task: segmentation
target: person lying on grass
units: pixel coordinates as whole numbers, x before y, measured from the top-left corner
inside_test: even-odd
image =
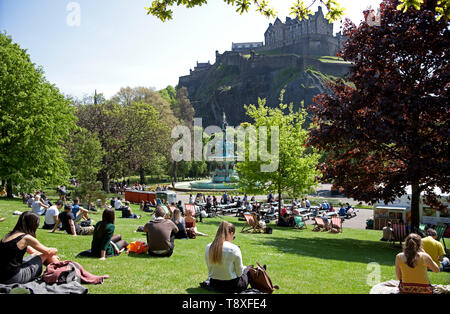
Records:
[[[12,231],[5,235],[0,244],[0,283],[7,284],[11,284],[18,283],[23,284],[37,279],[42,273],[43,265],[47,266],[51,263],[61,261],[57,256],[57,248],[48,248],[39,242],[36,238],[36,231],[39,226],[40,219],[38,215],[28,210],[20,215],[16,224]],[[26,253],[30,254],[27,258],[23,258]]]
[[[72,206],[67,203],[64,207],[64,211],[58,215],[58,220],[53,229],[49,232],[54,233],[58,227],[61,222],[62,226],[61,230],[65,230],[69,234],[74,236],[81,235],[92,235],[94,230],[94,226],[83,227],[75,223],[75,218],[72,212]]]

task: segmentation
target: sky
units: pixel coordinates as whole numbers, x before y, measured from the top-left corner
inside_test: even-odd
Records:
[[[232,42],[264,41],[264,33],[274,18],[266,18],[253,11],[240,16],[232,6],[227,5],[221,0],[210,0],[208,4],[194,8],[174,7],[174,20],[163,22],[153,16],[146,14],[145,7],[150,6],[151,0],[0,0],[0,31],[5,32],[17,43],[30,54],[32,62],[43,67],[47,80],[57,86],[63,94],[81,98],[96,91],[110,98],[123,87],[142,86],[163,89],[168,85],[177,86],[179,76],[189,75],[189,70],[194,68],[197,62],[215,62],[215,51],[223,52],[231,49]],[[363,19],[362,11],[370,6],[377,8],[381,0],[338,0],[346,10],[345,16],[357,23]],[[289,8],[294,0],[270,0],[283,23],[289,14]],[[334,29],[335,33],[340,30],[340,24],[335,22]],[[314,4],[311,10],[316,11],[318,5]],[[313,0],[304,0],[309,4]]]

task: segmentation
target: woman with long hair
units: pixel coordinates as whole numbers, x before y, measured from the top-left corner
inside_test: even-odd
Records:
[[[0,282],[4,284],[25,283],[35,280],[42,274],[43,266],[51,263],[60,261],[57,255],[57,248],[48,248],[39,242],[36,238],[36,231],[39,226],[40,220],[39,216],[31,211],[28,211],[21,214],[13,230],[7,234],[0,242]],[[24,259],[25,252],[30,255]]]
[[[177,227],[178,229],[178,231],[175,235],[175,239],[184,239],[188,238],[187,232],[185,226],[185,219],[182,217],[181,212],[177,207],[173,212],[172,220]]]
[[[129,245],[126,241],[122,240],[121,235],[117,235],[113,236],[115,228],[114,221],[115,223],[115,211],[112,209],[105,209],[102,215],[102,221],[98,222],[95,226],[91,246],[91,253],[92,255],[100,258],[100,260],[104,260],[108,257],[117,256]]]
[[[439,273],[439,267],[425,251],[423,250],[421,237],[417,234],[412,233],[407,236],[404,243],[403,252],[398,254],[395,261],[397,278],[400,282],[399,287],[400,293],[432,293],[432,287],[429,280],[427,272],[428,268],[435,273]]]
[[[192,211],[188,210],[186,210],[185,223],[185,227],[188,232],[189,232],[189,228],[193,234],[200,236],[207,236],[209,235],[198,231],[196,224],[196,219],[193,215]]]
[[[242,255],[239,247],[232,243],[235,237],[235,225],[223,220],[219,227],[213,242],[206,247],[205,257],[208,270],[208,277],[209,285],[215,290],[226,293],[238,293],[247,289],[248,285],[248,267],[245,267],[242,262]]]

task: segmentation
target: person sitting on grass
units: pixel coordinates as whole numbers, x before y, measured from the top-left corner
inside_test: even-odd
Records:
[[[192,234],[202,236],[208,236],[208,234],[202,233],[198,231],[196,224],[196,218],[193,217],[193,215],[192,211],[187,210],[186,213],[185,219],[185,223],[186,231],[189,233],[187,234]]]
[[[225,293],[239,293],[247,289],[249,282],[248,275],[249,267],[244,267],[242,260],[242,254],[240,248],[231,242],[235,239],[235,226],[227,221],[222,221],[217,231],[214,241],[207,245],[205,253],[206,264],[208,269],[208,277],[206,281],[200,285],[203,287],[209,286],[215,290]]]
[[[91,245],[91,255],[100,258],[100,260],[104,260],[108,257],[118,256],[122,252],[123,252],[128,245],[126,241],[122,240],[121,235],[114,235],[115,225],[114,226],[115,218],[115,211],[112,209],[105,209],[102,215],[102,220],[95,225]]]
[[[166,214],[164,209],[160,206],[157,206],[155,213],[155,220],[149,222],[144,226],[143,231],[147,234],[148,254],[155,257],[170,257],[173,253],[174,249],[174,245],[175,235],[178,231],[178,229],[174,222],[170,220],[164,218]]]
[[[72,212],[75,218],[75,222],[79,222],[80,221],[83,219],[85,220],[89,220],[89,211],[79,205],[79,199],[80,198],[76,197],[73,199]]]
[[[58,219],[59,212],[64,205],[63,201],[61,200],[57,200],[55,204],[47,209],[45,216],[44,224],[42,228],[48,230],[52,230],[55,226],[56,223]]]
[[[57,248],[48,248],[39,242],[36,238],[36,231],[39,226],[40,219],[38,215],[30,211],[21,214],[13,230],[6,235],[0,242],[0,283],[5,284],[12,284],[16,283],[23,284],[37,279],[42,273],[43,267],[55,262],[61,261],[57,256]],[[30,255],[24,259],[25,252]]]
[[[427,269],[439,274],[439,267],[427,253],[423,250],[421,237],[417,234],[411,233],[406,237],[402,253],[400,253],[396,256],[395,265],[397,279],[400,281],[399,287],[400,293],[408,294],[409,293],[432,293],[432,287],[428,278]]]
[[[179,209],[175,209],[173,213],[172,221],[174,222],[177,227],[179,231],[175,234],[175,239],[187,239],[188,237],[185,225],[185,219],[182,217],[181,212]]]
[[[64,207],[64,211],[58,215],[58,220],[53,229],[49,232],[54,233],[61,222],[62,226],[61,229],[65,231],[69,234],[73,236],[82,235],[92,235],[94,230],[94,226],[84,227],[80,226],[79,224],[75,223],[75,218],[72,212],[72,206],[67,203]]]
[[[130,202],[126,200],[124,208],[123,206],[122,209],[122,218],[135,219],[139,219],[142,217],[133,213],[132,208],[131,210]]]
[[[38,193],[34,198],[31,208],[32,208],[32,212],[33,212],[40,216],[45,214],[45,213],[49,206],[41,202],[41,197]]]
[[[445,257],[445,253],[444,249],[442,245],[437,239],[437,233],[433,228],[428,228],[425,233],[426,233],[426,237],[422,239],[423,247],[424,251],[429,254],[435,263],[439,266],[441,271],[450,266],[449,259]]]
[[[394,238],[394,231],[392,227],[392,222],[390,221],[388,221],[386,226],[382,228],[383,235],[381,239],[381,241],[392,241]]]

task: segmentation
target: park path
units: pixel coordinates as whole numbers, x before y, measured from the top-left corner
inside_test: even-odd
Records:
[[[350,219],[345,219],[343,226],[344,228],[365,229],[367,219],[373,218],[373,210],[369,209],[358,209],[357,216]],[[348,202],[354,206],[358,204],[358,202],[356,202],[352,199],[348,199],[343,197],[332,197],[329,191],[331,185],[328,187],[326,185],[322,185],[322,189],[318,189],[318,193],[309,196],[316,198],[336,199],[342,202]],[[181,200],[183,204],[189,202],[189,193],[183,192],[177,192],[177,200]],[[263,200],[267,197],[262,195],[254,197],[258,200]],[[306,224],[312,224],[314,220],[308,220]],[[193,194],[195,198],[195,193],[193,193]],[[327,188],[329,189],[327,193]]]

